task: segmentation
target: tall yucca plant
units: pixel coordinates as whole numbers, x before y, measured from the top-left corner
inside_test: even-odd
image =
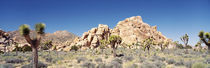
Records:
[[[117,56],[116,51],[116,50],[118,46],[122,41],[122,38],[120,36],[116,35],[112,35],[108,38],[110,39],[108,40],[110,45],[111,45],[112,50],[113,48],[113,56],[116,57]]]
[[[208,47],[208,51],[210,54],[210,32],[208,32],[200,31],[199,36],[201,41],[207,45]]]
[[[31,46],[33,54],[32,53],[33,57],[33,61],[32,59],[33,66],[31,67],[36,68],[38,68],[38,49],[37,51],[39,44],[40,46],[41,37],[44,35],[45,31],[44,33],[45,28],[45,24],[41,23],[39,23],[35,25],[35,29],[37,34],[35,35],[37,35],[36,38],[32,39],[30,37],[30,30],[29,25],[24,24],[19,27],[19,30],[20,34],[24,36],[26,40]]]
[[[188,45],[189,37],[186,33],[185,35],[180,38],[183,43],[184,43],[184,47],[186,47]]]

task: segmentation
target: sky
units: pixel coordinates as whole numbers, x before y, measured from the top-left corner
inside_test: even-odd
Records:
[[[169,38],[175,41],[179,41],[181,43],[180,37],[185,34],[189,34],[189,44],[192,45],[196,44],[199,39],[198,35],[199,31],[203,30],[206,32],[210,32],[210,1],[206,0],[0,0],[0,29],[7,31],[11,31],[18,30],[18,27],[23,24],[29,24],[32,30],[35,24],[43,21],[46,25],[46,32],[52,33],[58,30],[66,30],[80,36],[85,32],[86,32],[92,28],[98,26],[98,24],[107,24],[110,28],[114,28],[118,22],[126,18],[134,16],[141,16],[145,22],[152,26],[157,25],[157,29],[164,35]]]

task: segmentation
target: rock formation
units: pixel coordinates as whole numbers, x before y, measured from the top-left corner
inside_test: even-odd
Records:
[[[167,40],[167,39],[164,35],[163,36],[161,32],[157,31],[157,26],[152,26],[152,27],[146,23],[143,22],[141,17],[139,16],[134,16],[136,17],[131,17],[124,20],[125,21],[120,21],[114,29],[113,28],[112,34],[117,35],[118,35],[122,38],[123,42],[123,43],[128,44],[136,43],[138,41],[140,42],[141,41],[145,39],[145,38],[152,37],[154,38],[156,42],[159,42],[161,40]]]
[[[147,38],[152,36],[155,40],[157,42],[159,42],[161,40],[166,40],[170,41],[170,39],[166,38],[161,32],[157,31],[157,26],[151,26],[143,22],[141,17],[139,16],[133,16],[135,17],[131,17],[119,22],[114,29],[110,29],[107,25],[99,24],[98,27],[94,28],[93,28],[87,32],[84,33],[81,38],[77,38],[77,41],[73,42],[70,46],[75,45],[85,46],[91,48],[97,48],[95,47],[99,46],[99,41],[103,39],[109,39],[107,38],[111,35],[119,35],[122,39],[123,40],[122,43],[128,44],[132,44],[138,42],[139,42]],[[68,51],[68,49],[64,49],[67,51]]]

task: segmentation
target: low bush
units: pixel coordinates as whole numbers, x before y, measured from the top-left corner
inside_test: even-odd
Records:
[[[38,61],[38,68],[47,68],[47,64],[41,63],[43,62]],[[25,65],[20,68],[32,68],[32,63]]]
[[[173,64],[177,62],[173,59],[170,59],[166,61],[168,64]]]
[[[17,59],[13,58],[14,59],[8,59],[7,58],[6,63],[21,63],[25,61],[21,59]]]
[[[202,63],[198,63],[200,62],[192,64],[192,68],[206,68],[206,65]]]
[[[70,51],[75,50],[73,51],[77,51],[79,49],[75,44],[73,47],[72,45]]]

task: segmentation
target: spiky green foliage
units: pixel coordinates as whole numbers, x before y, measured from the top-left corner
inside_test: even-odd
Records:
[[[196,47],[201,47],[201,41],[198,41],[195,46]]]
[[[19,27],[19,31],[21,35],[28,35],[30,32],[29,26],[30,25],[24,24]]]
[[[109,42],[105,40],[100,40],[100,47],[99,45],[100,49],[104,49],[108,46],[107,45]]]
[[[109,40],[109,45],[110,43],[113,50],[113,54],[115,58],[116,55],[116,51],[114,50],[116,50],[118,45],[121,44],[122,40],[122,38],[120,36],[116,35],[112,35],[110,36],[108,42]]]
[[[35,25],[35,29],[37,33],[42,34],[44,34],[45,26],[45,24],[43,23],[39,23]]]
[[[47,40],[49,41],[44,41],[46,42],[42,43],[41,49],[46,50],[50,49],[53,45],[52,46],[52,41],[51,40]]]
[[[207,45],[210,45],[210,32],[205,32],[204,34],[204,31],[200,31],[199,36],[202,42],[203,42]]]
[[[147,49],[148,49],[148,52],[150,48],[153,43],[153,39],[152,38],[148,38],[144,40],[143,39],[142,43],[144,51]]]
[[[186,33],[185,35],[180,38],[183,43],[184,43],[185,47],[188,45],[189,37]]]
[[[208,46],[208,51],[210,54],[210,32],[208,32],[200,31],[198,36],[200,37],[200,40]]]
[[[114,44],[120,44],[122,40],[122,38],[120,36],[116,35],[111,35],[109,38],[109,43],[114,46],[116,45]]]

